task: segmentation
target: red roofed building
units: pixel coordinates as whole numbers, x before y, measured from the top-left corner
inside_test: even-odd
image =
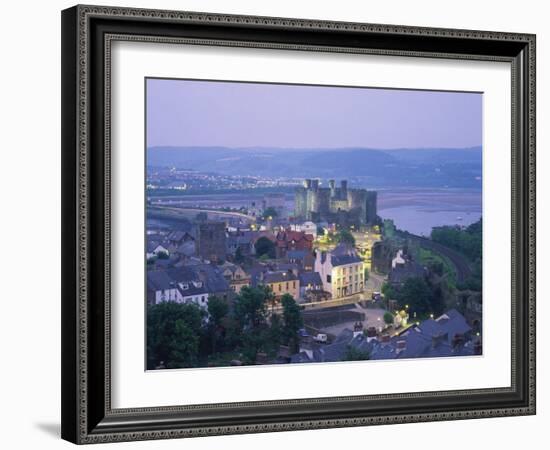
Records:
[[[277,233],[275,244],[276,246],[276,254],[277,258],[285,258],[288,251],[301,250],[307,250],[311,251],[312,249],[314,239],[313,235],[298,231],[285,230]]]

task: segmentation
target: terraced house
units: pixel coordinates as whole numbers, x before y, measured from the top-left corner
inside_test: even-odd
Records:
[[[289,271],[270,271],[259,273],[254,282],[254,285],[262,285],[269,286],[272,290],[275,296],[275,300],[279,301],[283,295],[288,294],[292,296],[296,300],[298,300],[300,293],[300,282],[298,276]]]

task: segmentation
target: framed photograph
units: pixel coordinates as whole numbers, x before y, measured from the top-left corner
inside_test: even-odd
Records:
[[[76,444],[535,414],[535,35],[91,6],[76,6],[62,12],[62,224],[62,437]]]

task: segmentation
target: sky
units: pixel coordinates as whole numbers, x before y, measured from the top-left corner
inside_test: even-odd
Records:
[[[323,148],[362,147],[383,149],[400,148],[458,148],[482,145],[482,94],[452,92],[271,84],[207,81],[147,79],[146,101],[147,146],[203,146],[248,147]]]

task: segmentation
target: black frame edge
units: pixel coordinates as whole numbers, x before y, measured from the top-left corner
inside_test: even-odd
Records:
[[[77,237],[77,124],[77,45],[78,37],[77,33],[78,7],[72,7],[61,12],[61,138],[61,170],[62,174],[61,187],[61,233],[62,237],[61,300],[61,437],[73,443],[78,443],[78,415],[77,394],[78,390],[77,325],[77,252],[76,247]]]

